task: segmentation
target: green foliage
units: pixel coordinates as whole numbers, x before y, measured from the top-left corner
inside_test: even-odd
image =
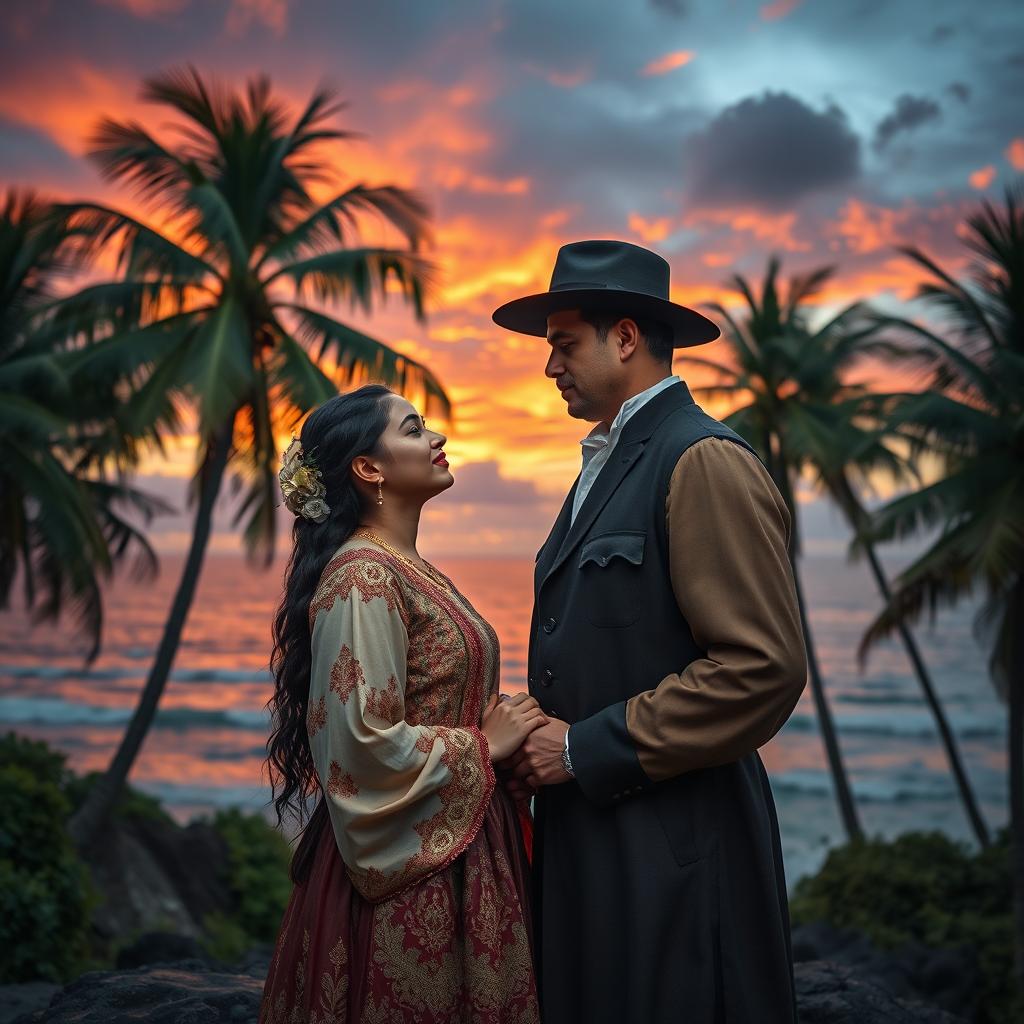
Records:
[[[122,789],[112,810],[114,817],[123,821],[143,821],[173,823],[173,819],[166,812],[158,799],[135,789],[126,784]],[[73,810],[78,810],[102,775],[98,772],[94,772],[84,776],[70,776],[65,789]]]
[[[226,880],[235,899],[235,907],[231,915],[209,915],[203,923],[208,935],[207,947],[212,955],[224,960],[234,960],[255,942],[274,942],[291,890],[291,883],[288,871],[291,851],[287,841],[258,814],[246,814],[236,809],[217,812],[212,823],[228,847],[229,876]]]
[[[202,923],[206,934],[203,944],[207,952],[213,957],[225,963],[235,963],[252,947],[252,939],[234,916],[217,912],[207,915]]]
[[[892,841],[877,839],[849,844],[831,851],[819,874],[799,880],[789,905],[794,925],[823,920],[835,926],[859,929],[881,948],[895,948],[913,941],[934,947],[969,947],[976,952],[981,979],[979,1024],[1008,1024],[1024,1016],[1024,996],[1014,989],[1012,954],[1014,943],[1008,833],[1004,832],[991,848],[976,854],[938,832],[905,834]]]
[[[40,618],[54,620],[70,609],[89,640],[89,661],[98,655],[102,628],[101,581],[134,553],[136,574],[155,571],[156,556],[137,525],[122,513],[130,505],[146,520],[167,506],[106,473],[108,457],[119,458],[122,468],[131,462],[131,444],[113,422],[117,405],[112,379],[83,384],[75,375],[68,332],[54,328],[51,315],[57,284],[73,270],[77,231],[54,216],[53,208],[30,191],[10,190],[0,197],[0,605],[8,605],[18,579],[26,606]]]
[[[334,317],[341,310],[369,314],[389,297],[399,297],[421,318],[433,268],[421,253],[430,238],[427,209],[419,195],[393,185],[375,187],[336,180],[334,159],[321,149],[351,137],[333,123],[343,107],[329,91],[317,90],[301,111],[291,113],[262,76],[251,80],[243,91],[216,88],[191,67],[147,78],[142,94],[172,116],[158,141],[142,124],[103,119],[94,133],[90,156],[104,176],[131,187],[143,198],[144,220],[93,201],[56,206],[57,220],[81,242],[74,251],[81,260],[113,259],[118,271],[115,279],[92,283],[60,301],[52,322],[87,342],[77,350],[72,369],[86,382],[115,382],[127,394],[123,409],[128,436],[161,449],[167,436],[179,431],[186,407],[198,417],[198,467],[204,466],[218,439],[238,419],[247,429],[236,433],[229,464],[246,490],[238,515],[247,552],[270,562],[275,542],[276,433],[342,389],[373,379],[422,397],[428,409],[451,415],[450,399],[428,367]],[[375,222],[394,245],[366,244],[365,231]]]
[[[71,808],[62,788],[70,776],[64,765],[64,757],[41,744],[9,733],[0,739],[0,984],[41,979],[61,982],[72,976],[85,960],[90,890],[88,877],[71,844],[63,825]]]

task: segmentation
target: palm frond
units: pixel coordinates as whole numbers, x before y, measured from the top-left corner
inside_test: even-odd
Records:
[[[341,387],[347,387],[357,382],[375,380],[394,388],[408,396],[424,395],[429,415],[440,415],[450,421],[452,413],[451,402],[437,378],[426,366],[397,352],[381,342],[315,310],[296,304],[281,304],[296,317],[298,338],[305,345],[316,350],[316,359],[328,356],[338,364],[338,382]]]

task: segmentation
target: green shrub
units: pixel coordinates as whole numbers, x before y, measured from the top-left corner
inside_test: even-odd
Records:
[[[235,809],[217,812],[212,823],[228,847],[229,875],[225,880],[233,894],[235,906],[231,915],[209,915],[203,924],[208,936],[207,947],[212,954],[224,960],[233,960],[255,942],[268,943],[275,940],[291,890],[288,869],[291,851],[287,841],[258,814],[247,814]]]
[[[70,805],[62,789],[70,777],[64,765],[64,757],[42,744],[9,733],[0,739],[0,984],[42,979],[61,982],[74,974],[85,959],[90,890],[88,876],[65,831]]]
[[[154,821],[172,824],[173,820],[163,807],[158,799],[125,784],[113,807],[113,817],[122,821]],[[93,772],[83,776],[70,775],[64,788],[73,809],[77,809],[102,775],[98,772]]]
[[[976,952],[981,978],[978,1024],[1005,1024],[1024,1019],[1024,1001],[1013,979],[1014,936],[1008,834],[1004,831],[989,849],[976,854],[941,833],[907,833],[889,842],[876,838],[833,849],[818,874],[798,881],[789,905],[793,925],[822,920],[839,927],[857,928],[881,948],[894,948],[913,941],[934,947],[969,947]]]

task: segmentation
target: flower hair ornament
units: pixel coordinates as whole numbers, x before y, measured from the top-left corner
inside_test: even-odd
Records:
[[[326,489],[322,481],[322,472],[317,468],[311,456],[305,456],[300,439],[293,436],[291,443],[282,456],[282,464],[279,474],[280,487],[287,507],[296,516],[300,515],[318,524],[326,521],[330,513],[330,508],[324,500]]]

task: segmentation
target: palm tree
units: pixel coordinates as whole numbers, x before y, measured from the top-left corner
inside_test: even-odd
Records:
[[[682,356],[683,362],[715,371],[720,381],[711,387],[696,389],[703,394],[747,395],[750,399],[724,420],[755,448],[787,504],[792,522],[789,552],[806,644],[812,694],[842,821],[849,840],[857,840],[863,835],[829,705],[808,619],[799,565],[800,537],[798,511],[792,483],[800,465],[798,452],[791,450],[789,415],[796,387],[793,371],[802,351],[813,352],[823,337],[838,329],[847,311],[813,335],[807,328],[803,304],[814,295],[831,271],[822,270],[790,280],[787,297],[783,302],[777,286],[778,259],[770,259],[759,299],[744,277],[736,274],[729,284],[744,297],[747,309],[742,324],[721,303],[708,304],[726,325],[725,338],[736,362],[735,368],[704,357]]]
[[[168,220],[163,231],[97,203],[77,203],[61,210],[69,223],[88,235],[94,251],[115,244],[121,279],[87,287],[65,303],[61,315],[87,338],[101,340],[82,351],[78,372],[117,378],[129,391],[129,421],[133,435],[159,445],[167,434],[194,425],[198,435],[197,468],[192,487],[195,515],[191,544],[156,655],[132,719],[111,764],[72,822],[72,833],[81,847],[90,842],[122,787],[152,721],[171,668],[197,584],[211,527],[212,511],[226,473],[233,469],[247,488],[237,516],[249,557],[269,566],[273,554],[277,497],[275,429],[291,427],[303,413],[349,384],[368,377],[425,395],[428,405],[448,414],[448,397],[427,368],[306,302],[309,293],[322,304],[343,302],[368,312],[391,290],[399,292],[421,318],[429,267],[418,251],[427,239],[426,210],[416,195],[392,186],[351,185],[323,201],[312,194],[330,180],[321,144],[350,137],[330,124],[341,108],[329,91],[317,91],[295,119],[273,96],[266,78],[254,78],[241,96],[208,85],[194,68],[147,79],[143,98],[168,106],[179,118],[173,141],[159,141],[140,124],[103,120],[93,141],[91,155],[107,177],[136,186],[144,202]],[[358,245],[368,216],[374,216],[401,245]]]
[[[0,608],[8,608],[16,585],[20,579],[26,605],[39,620],[56,620],[69,605],[91,644],[85,659],[91,663],[99,653],[104,615],[100,584],[122,560],[133,555],[136,576],[155,573],[156,557],[142,533],[120,510],[129,507],[146,520],[166,506],[106,474],[108,456],[117,455],[116,432],[110,429],[115,404],[109,392],[82,389],[74,376],[66,336],[52,329],[49,318],[57,282],[72,270],[76,238],[52,217],[51,208],[31,191],[10,190],[0,202]]]
[[[882,323],[923,346],[934,370],[932,390],[908,397],[894,415],[900,425],[942,460],[942,476],[933,483],[889,503],[875,514],[869,538],[879,541],[908,536],[926,529],[939,529],[938,538],[897,579],[890,600],[865,635],[863,648],[900,626],[941,605],[953,605],[980,587],[986,599],[975,620],[980,632],[991,640],[990,672],[999,693],[1009,704],[1008,760],[1018,975],[1024,984],[1024,187],[1008,188],[1002,207],[984,200],[979,211],[968,218],[965,242],[972,256],[967,284],[958,281],[918,248],[905,247],[901,250],[930,276],[917,291],[941,325],[936,329],[906,318],[888,317]]]
[[[744,350],[732,345],[739,369],[716,365],[723,385],[733,392],[751,391],[749,381],[771,383],[781,400],[759,402],[756,397],[728,420],[761,450],[766,447],[765,432],[778,434],[791,471],[785,477],[809,471],[842,512],[855,538],[861,538],[869,517],[858,494],[870,489],[872,477],[884,472],[894,483],[907,483],[914,475],[913,464],[886,442],[899,439],[900,429],[886,421],[893,399],[872,392],[866,385],[846,383],[851,370],[870,356],[904,360],[918,356],[917,351],[879,337],[879,327],[858,302],[846,307],[814,333],[808,330],[799,312],[799,305],[821,288],[833,272],[823,269],[791,282],[788,305],[777,324],[770,320],[767,338],[751,340]],[[957,742],[910,627],[902,623],[896,628],[935,722],[968,819],[981,847],[989,844],[988,831],[960,755]],[[873,543],[866,539],[854,547],[864,553],[884,603],[889,604],[892,590]],[[772,260],[767,270],[762,306],[773,304],[779,263]],[[738,277],[734,283],[746,297],[753,295],[749,285]],[[732,324],[729,337],[739,328]],[[719,315],[728,316],[718,305]]]

